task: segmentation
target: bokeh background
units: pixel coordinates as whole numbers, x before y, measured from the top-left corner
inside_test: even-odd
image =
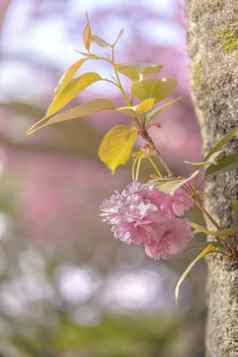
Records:
[[[131,177],[128,168],[120,168],[115,177],[98,161],[96,152],[103,133],[115,123],[124,121],[124,117],[109,112],[90,118],[76,120],[45,129],[30,137],[25,136],[25,130],[42,117],[51,99],[53,90],[63,71],[80,56],[75,50],[82,48],[82,32],[85,22],[85,11],[89,13],[94,32],[108,40],[114,39],[121,28],[126,29],[118,49],[118,61],[123,62],[144,62],[164,64],[162,76],[170,76],[178,80],[176,96],[181,95],[184,99],[163,113],[158,119],[161,128],[154,129],[152,133],[158,146],[170,165],[178,174],[187,175],[191,170],[184,160],[199,160],[201,153],[201,143],[198,127],[191,103],[189,77],[189,61],[186,51],[186,25],[183,2],[174,0],[0,0],[0,357],[181,357],[204,357],[203,341],[205,312],[204,301],[204,267],[200,264],[184,284],[180,301],[177,306],[174,301],[174,287],[180,274],[198,250],[199,240],[181,256],[165,262],[155,262],[146,257],[140,248],[124,246],[121,242],[113,241],[109,228],[100,221],[98,208],[102,200],[128,183]],[[90,88],[77,101],[82,102],[99,94],[118,100],[117,93],[107,86],[95,85]],[[95,62],[90,68],[107,75],[107,69]]]

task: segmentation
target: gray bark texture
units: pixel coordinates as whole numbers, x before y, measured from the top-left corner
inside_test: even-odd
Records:
[[[193,97],[195,107],[201,128],[205,152],[213,145],[216,140],[233,128],[238,126],[238,0],[186,0],[188,24],[188,51],[191,58],[191,78]],[[208,281],[207,285],[208,305],[207,332],[206,343],[207,357],[238,357],[238,263],[232,263],[217,255],[208,257]],[[206,190],[207,194],[206,203],[207,208],[222,226],[227,227],[237,220],[232,214],[231,205],[233,200],[238,198],[238,172],[234,171],[213,177],[206,184]],[[225,150],[234,152],[238,147],[238,142],[236,138]]]

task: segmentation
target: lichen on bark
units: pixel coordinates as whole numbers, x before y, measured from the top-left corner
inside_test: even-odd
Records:
[[[232,36],[236,34],[238,19],[238,0],[232,0],[216,1],[212,0],[187,0],[188,32],[188,51],[191,58],[191,72],[193,73],[197,63],[202,63],[202,75],[197,76],[199,80],[192,81],[194,106],[200,123],[205,152],[213,145],[215,141],[226,133],[232,128],[238,126],[238,70],[236,42]],[[238,265],[224,260],[221,256],[210,256],[208,260],[208,282],[207,286],[208,298],[208,313],[206,346],[207,346],[207,357],[238,357]],[[206,206],[222,226],[227,227],[233,223],[235,218],[232,214],[231,206],[233,198],[238,198],[238,172],[232,172],[213,177],[206,184],[206,189],[208,196],[206,200]],[[233,140],[226,150],[230,151],[238,149],[238,140]],[[224,43],[221,41],[222,30]]]
[[[229,53],[233,52],[233,51],[238,49],[238,23],[231,26],[224,26],[218,33],[218,40],[220,43],[224,51],[224,52]]]
[[[203,69],[201,60],[196,61],[198,62],[193,62],[191,66],[191,72],[192,86],[195,87],[199,87],[201,84],[202,83]]]

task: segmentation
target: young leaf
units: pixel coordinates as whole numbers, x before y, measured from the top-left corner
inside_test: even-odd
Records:
[[[55,96],[59,94],[70,82],[73,78],[78,69],[81,67],[86,60],[87,59],[80,59],[68,68],[63,75],[59,81],[59,82],[54,92],[55,92]]]
[[[111,47],[111,45],[104,40],[98,36],[96,35],[92,35],[91,40],[93,41],[91,42],[95,42],[98,46],[105,48],[106,47]]]
[[[205,159],[206,161],[210,156],[219,151],[227,144],[237,135],[238,135],[238,128],[234,128],[234,129],[230,131],[227,135],[223,136],[212,148],[206,156]]]
[[[159,73],[163,67],[162,65],[151,65],[149,66],[144,66],[142,67],[142,71],[143,75],[147,75]]]
[[[236,235],[238,231],[238,225],[233,225],[228,228],[213,230],[208,230],[206,227],[196,223],[190,222],[191,226],[193,229],[194,234],[198,234],[202,233],[208,236],[213,236],[217,238],[219,238],[223,240],[228,238],[228,237]]]
[[[103,139],[99,148],[99,157],[111,170],[113,174],[119,165],[124,165],[129,159],[131,155],[132,149],[136,141],[137,135],[137,129],[134,127],[129,127],[126,125],[118,125],[113,128],[107,132]]]
[[[146,99],[137,105],[133,106],[130,106],[120,107],[115,110],[129,117],[135,117],[141,114],[143,114],[147,112],[152,108],[154,104],[154,99],[152,98],[148,98],[150,99]]]
[[[162,66],[160,65],[153,65],[149,66],[137,65],[121,64],[117,64],[116,67],[118,71],[133,81],[139,81],[141,75],[147,76],[146,75],[158,73],[162,68]]]
[[[65,88],[58,93],[57,93],[50,105],[47,112],[47,116],[54,114],[64,107],[66,105],[78,95],[85,89],[92,84],[102,79],[100,75],[94,72],[89,72],[84,74],[83,74],[77,78],[72,80],[68,83]]]
[[[238,153],[236,152],[227,155],[219,159],[217,159],[217,163],[207,168],[205,175],[208,176],[209,176],[223,172],[232,171],[230,170],[237,169],[238,167]]]
[[[209,244],[204,248],[196,258],[192,261],[184,272],[179,279],[176,285],[175,292],[175,296],[176,302],[178,301],[180,289],[183,282],[186,278],[190,272],[191,270],[197,262],[209,254],[215,251],[215,246],[214,248],[213,244]]]
[[[146,120],[149,121],[150,121],[156,117],[162,112],[171,106],[182,100],[182,97],[178,97],[178,98],[168,101],[158,108],[153,109],[151,112],[146,115]]]
[[[29,135],[44,127],[48,126],[68,120],[74,119],[78,119],[83,117],[90,116],[98,112],[104,111],[105,110],[109,110],[114,108],[114,104],[109,100],[101,98],[99,98],[83,104],[78,105],[71,109],[65,112],[60,113],[49,116],[46,116],[32,126],[27,132],[28,136]]]
[[[173,94],[174,91],[176,87],[176,81],[172,79],[161,80],[157,79],[146,79],[148,80],[137,81],[132,84],[132,95],[141,100],[147,99],[150,98],[154,98],[155,102],[158,102],[163,100],[167,97]]]
[[[199,173],[198,169],[197,171],[196,169],[190,176],[186,178],[182,177],[175,177],[161,178],[157,178],[153,181],[158,185],[159,190],[166,193],[170,193],[172,194],[181,187],[185,185],[185,184],[189,182],[196,177]]]
[[[83,40],[85,48],[89,51],[92,39],[92,34],[91,27],[89,21],[89,19],[83,31]]]
[[[116,108],[116,111],[130,118],[136,117],[139,114],[137,113],[136,113],[132,106],[126,106],[122,107]]]
[[[149,98],[142,101],[142,102],[135,106],[134,105],[134,109],[138,114],[145,113],[151,110],[154,105],[155,101],[154,98]]]
[[[218,159],[221,154],[221,151],[217,151],[217,152],[212,153],[207,159],[199,162],[196,162],[184,161],[185,163],[190,165],[194,167],[201,168],[207,168],[213,165],[217,164]]]
[[[190,222],[190,223],[190,224],[193,230],[193,233],[194,235],[199,234],[203,234],[207,236],[209,235],[212,236],[219,236],[218,231],[214,231],[210,230],[207,229],[206,226],[196,223],[192,222]]]

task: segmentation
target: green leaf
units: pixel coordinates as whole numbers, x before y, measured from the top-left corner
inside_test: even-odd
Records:
[[[88,22],[85,27],[83,31],[83,40],[85,48],[89,51],[92,39],[92,34],[91,27],[88,19]]]
[[[137,81],[132,84],[132,95],[141,100],[144,100],[150,98],[154,98],[155,102],[161,101],[165,99],[167,97],[173,94],[174,91],[176,87],[176,81],[172,79],[161,80],[157,79],[146,79],[148,80]]]
[[[55,96],[57,95],[70,83],[78,69],[79,69],[86,60],[87,59],[80,59],[68,68],[63,75],[59,81],[59,82],[56,88],[55,89]]]
[[[199,162],[189,162],[187,161],[186,163],[190,164],[195,167],[208,168],[212,166],[211,173],[214,170],[218,169],[218,167],[221,163],[221,167],[222,167],[224,163],[225,167],[228,163],[228,167],[230,164],[230,160],[228,159],[219,159],[219,157],[221,153],[221,149],[227,144],[236,136],[238,135],[238,128],[234,128],[234,129],[230,131],[227,135],[223,136],[212,148],[205,157],[203,161]]]
[[[168,101],[158,108],[156,108],[146,115],[147,122],[148,121],[150,121],[156,117],[165,110],[171,106],[182,100],[182,97],[178,97],[178,98]]]
[[[230,170],[237,169],[238,167],[238,154],[237,152],[235,153],[229,154],[219,159],[217,159],[217,163],[213,165],[210,166],[206,171],[206,176],[209,176],[223,172],[232,171]]]
[[[139,81],[140,77],[143,76],[158,73],[162,68],[162,66],[160,65],[152,65],[148,66],[138,65],[120,64],[116,64],[116,69],[121,73],[133,81]]]
[[[185,184],[189,182],[196,177],[199,173],[198,169],[197,171],[194,171],[190,176],[186,178],[182,177],[173,177],[157,178],[154,180],[153,180],[156,184],[158,186],[159,190],[166,193],[170,193],[172,194],[181,187]]]
[[[208,236],[211,236],[222,239],[225,239],[233,235],[237,234],[238,230],[238,225],[233,225],[229,228],[220,229],[214,230],[209,230],[204,226],[196,223],[190,222],[194,234],[200,234],[200,233],[204,234]]]
[[[137,113],[136,113],[132,106],[126,106],[122,107],[116,108],[116,111],[130,118],[133,118],[137,116],[139,114]]]
[[[154,103],[155,102],[153,98],[148,98],[150,99],[146,99],[137,105],[133,106],[130,106],[120,107],[115,110],[129,117],[135,117],[139,115],[143,114],[147,112],[153,107]]]
[[[213,165],[217,164],[218,158],[220,157],[221,153],[221,151],[217,151],[219,152],[215,152],[211,155],[205,160],[198,162],[183,161],[185,162],[185,163],[197,168],[207,168]]]
[[[155,101],[154,98],[149,98],[142,101],[142,102],[135,106],[134,107],[135,112],[136,112],[140,114],[142,113],[142,114],[147,112],[151,110],[154,105]]]
[[[83,117],[90,116],[96,113],[101,111],[113,109],[114,108],[114,104],[109,100],[101,98],[98,98],[87,103],[81,104],[76,106],[68,111],[52,115],[53,116],[46,116],[32,126],[27,132],[28,136],[29,135],[44,127],[58,123],[68,120],[74,119],[78,119]]]
[[[198,234],[202,234],[201,233],[207,236],[209,235],[217,237],[218,236],[219,236],[218,232],[216,231],[208,230],[206,226],[196,223],[192,222],[190,222],[190,223],[190,224],[193,230],[194,235]]]
[[[180,289],[182,284],[190,272],[197,262],[209,254],[215,251],[215,246],[214,248],[213,244],[208,244],[193,261],[189,264],[187,268],[181,276],[178,281],[176,285],[175,292],[175,296],[176,302],[178,301]]]
[[[111,170],[113,174],[119,165],[124,165],[129,159],[131,155],[132,149],[136,141],[137,135],[137,129],[134,127],[129,127],[126,125],[118,125],[113,128],[107,132],[103,139],[99,148],[99,157]]]
[[[47,116],[54,114],[60,110],[71,101],[85,89],[92,84],[102,79],[100,75],[94,72],[90,72],[83,74],[79,77],[70,81],[54,98],[49,107],[47,112]]]
[[[219,151],[227,144],[237,135],[238,135],[238,128],[234,128],[234,129],[230,131],[227,135],[223,136],[212,148],[206,156],[205,159],[206,161],[210,156]]]
[[[107,42],[98,36],[96,35],[92,35],[91,40],[93,41],[91,42],[95,42],[98,46],[105,48],[106,47],[111,47],[111,45]]]

